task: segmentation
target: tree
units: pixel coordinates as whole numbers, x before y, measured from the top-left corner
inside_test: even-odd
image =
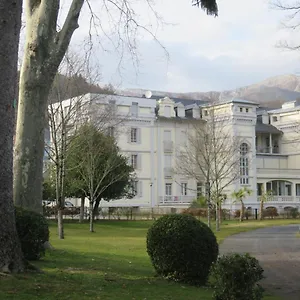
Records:
[[[244,214],[245,208],[244,203],[244,199],[248,196],[252,194],[252,190],[251,190],[246,187],[244,187],[232,193],[232,198],[236,200],[234,201],[237,202],[241,204],[240,217],[240,221],[241,223],[244,219]]]
[[[45,112],[50,89],[61,62],[67,50],[74,32],[78,26],[78,21],[85,0],[72,0],[66,17],[62,27],[58,23],[58,18],[61,9],[59,0],[26,0],[25,4],[26,20],[26,41],[22,66],[20,74],[19,95],[14,164],[14,200],[16,204],[41,212],[42,182],[44,139]],[[113,29],[119,38],[117,45],[120,49],[129,48],[129,52],[134,56],[136,52],[136,40],[137,32],[141,29],[155,37],[147,27],[139,23],[138,16],[130,0],[116,0],[112,1],[102,0],[102,11],[106,12]],[[217,15],[218,11],[216,0],[193,0],[192,4],[205,10],[208,14]],[[98,23],[98,27],[103,30],[102,18],[93,12],[92,3],[88,1],[88,7],[91,13],[90,25]],[[150,7],[150,12],[157,16],[150,1],[144,1]],[[105,31],[104,36],[109,36]]]
[[[210,227],[210,209],[212,202],[216,207],[216,229],[219,230],[219,211],[220,202],[224,197],[225,189],[240,177],[240,172],[239,166],[240,160],[240,139],[233,135],[231,115],[219,115],[213,105],[207,109],[208,113],[202,120],[192,120],[191,127],[187,133],[188,138],[187,146],[180,151],[177,162],[177,172],[186,176],[194,179],[198,182],[205,182],[208,206],[208,224]]]
[[[80,128],[77,134],[72,137],[70,145],[67,151],[68,154],[66,162],[67,168],[66,179],[72,184],[76,184],[78,189],[82,191],[89,200],[90,230],[93,233],[93,216],[95,204],[103,198],[108,199],[109,191],[115,198],[117,190],[112,191],[113,186],[119,185],[124,188],[118,190],[121,196],[125,187],[129,184],[133,170],[132,166],[128,165],[128,158],[120,153],[114,138],[104,135],[96,126],[87,123]]]
[[[24,262],[16,227],[13,202],[13,175],[12,171],[13,163],[13,141],[14,119],[14,109],[13,104],[16,96],[17,68],[18,52],[19,34],[21,23],[22,1],[18,0],[10,1],[0,0],[0,58],[1,74],[0,87],[1,91],[0,102],[0,165],[1,169],[0,176],[0,189],[1,193],[0,204],[0,272],[20,272],[24,270]]]
[[[270,190],[266,191],[263,188],[261,191],[261,195],[259,196],[260,204],[260,214],[259,219],[262,220],[263,220],[264,216],[264,204],[267,202],[272,200],[273,198],[273,191]]]
[[[48,108],[48,117],[50,133],[50,143],[44,147],[53,165],[55,182],[57,211],[58,213],[58,234],[60,239],[64,239],[63,218],[63,213],[65,201],[65,163],[67,151],[70,141],[69,136],[75,134],[78,127],[84,120],[86,112],[86,108],[94,102],[94,98],[86,99],[85,95],[78,96],[64,101],[72,88],[75,95],[82,89],[81,85],[77,86],[75,82],[66,81],[63,87],[59,83],[60,75],[55,78],[56,83],[53,87],[51,93],[51,99]],[[69,52],[65,57],[61,66],[60,70],[65,72],[68,76],[68,78],[85,76],[91,84],[96,81],[99,76],[98,71],[94,72],[88,61],[79,58],[79,56]],[[112,112],[109,108],[97,115],[97,126],[102,128],[109,124],[115,126],[117,122],[112,122]]]

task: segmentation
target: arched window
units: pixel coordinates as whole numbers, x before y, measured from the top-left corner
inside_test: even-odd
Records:
[[[249,183],[249,160],[248,156],[249,148],[247,144],[246,143],[242,143],[240,146],[240,184],[243,185],[248,185]]]

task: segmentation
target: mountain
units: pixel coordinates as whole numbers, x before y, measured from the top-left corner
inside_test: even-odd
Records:
[[[200,92],[178,93],[159,91],[152,91],[152,94],[158,96],[166,96],[184,99],[197,99],[211,101],[217,101],[221,99],[225,99],[235,97],[242,98],[248,100],[254,101],[264,106],[272,108],[280,107],[283,102],[300,99],[300,76],[292,75],[282,75],[280,76],[272,77],[257,83],[234,90],[221,91]],[[143,96],[146,90],[137,89],[118,90],[116,93],[131,96]]]

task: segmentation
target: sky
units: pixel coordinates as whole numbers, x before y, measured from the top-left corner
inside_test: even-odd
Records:
[[[92,58],[100,67],[102,77],[100,81],[124,88],[138,88],[176,92],[208,91],[215,90],[219,91],[233,89],[258,82],[272,76],[287,74],[300,74],[300,52],[283,50],[275,45],[285,40],[296,44],[300,36],[300,32],[292,32],[286,29],[281,24],[287,20],[285,12],[274,9],[268,0],[253,0],[249,1],[233,0],[218,0],[219,12],[219,17],[208,16],[201,9],[191,6],[191,0],[155,0],[152,8],[159,14],[159,18],[155,17],[145,0],[131,0],[132,6],[136,13],[135,19],[155,35],[156,41],[151,34],[140,28],[136,34],[136,46],[133,58],[128,51],[124,50],[115,51],[110,41],[117,43],[116,27],[120,29],[122,38],[124,38],[122,21],[117,22],[119,27],[107,15],[101,1],[97,0],[91,0],[94,12],[100,19],[94,18],[96,25],[91,30],[93,45]],[[71,47],[77,51],[85,51],[84,42],[87,38],[89,29],[89,11],[86,6],[80,18],[79,27],[73,37]],[[67,0],[65,6],[62,11],[61,20],[67,10]],[[116,10],[111,9],[112,16],[117,16]],[[100,21],[103,30],[100,29]]]

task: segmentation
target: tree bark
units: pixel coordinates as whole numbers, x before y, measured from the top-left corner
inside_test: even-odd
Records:
[[[84,219],[84,215],[85,205],[84,207],[85,201],[85,196],[83,196],[85,195],[81,196],[81,201],[80,210],[79,223],[82,223]]]
[[[244,218],[244,205],[243,201],[241,201],[241,205],[240,218],[240,222],[243,222]]]
[[[64,234],[63,219],[63,209],[60,207],[58,207],[58,235],[60,239],[64,239]]]
[[[25,52],[22,66],[20,74],[19,97],[15,151],[14,170],[14,200],[16,204],[29,209],[40,212],[42,211],[42,191],[43,169],[44,139],[44,128],[46,124],[46,109],[49,92],[56,73],[70,42],[73,33],[78,26],[78,19],[84,0],[73,0],[68,13],[64,24],[59,32],[57,32],[57,20],[59,9],[59,1],[53,0],[46,0],[32,1],[28,0],[25,7],[26,15],[26,37]]]
[[[263,200],[260,200],[260,213],[259,220],[263,220],[263,214],[264,204]]]
[[[219,205],[217,201],[216,206],[215,212],[216,216],[216,231],[220,231],[220,227],[219,216]]]
[[[89,208],[90,214],[89,218],[90,216],[90,232],[94,232],[94,221],[93,206],[93,202],[90,201],[90,206]]]
[[[0,272],[20,272],[24,271],[24,262],[20,244],[16,230],[13,200],[13,175],[12,171],[13,163],[13,142],[14,122],[15,114],[13,104],[16,94],[17,70],[18,49],[19,37],[21,22],[22,0],[14,0],[8,1],[4,0],[0,0],[0,64],[1,68],[0,81],[0,88],[1,92],[0,97],[0,166],[1,170],[0,175],[0,261]]]

